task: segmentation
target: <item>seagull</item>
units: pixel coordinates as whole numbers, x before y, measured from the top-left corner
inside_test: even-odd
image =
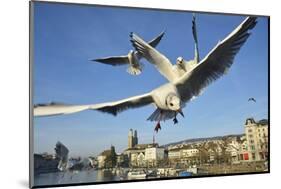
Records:
[[[155,129],[156,132],[161,129],[160,122],[171,119],[176,118],[177,114],[184,116],[182,110],[193,97],[200,95],[201,91],[211,83],[227,73],[226,71],[230,68],[234,61],[235,56],[246,41],[250,35],[249,30],[253,29],[257,22],[255,17],[247,17],[244,21],[225,38],[221,41],[191,70],[179,78],[175,74],[172,70],[172,65],[169,60],[162,54],[135,34],[132,34],[132,38],[131,41],[136,49],[145,59],[159,67],[160,72],[170,81],[147,93],[112,102],[89,105],[72,105],[54,104],[35,106],[34,109],[34,116],[48,116],[74,113],[86,110],[96,110],[114,115],[115,116],[121,112],[129,109],[141,107],[152,104],[156,106],[156,109],[147,120],[153,121],[157,122]]]
[[[195,14],[192,14],[192,31],[194,42],[195,47],[194,50],[195,51],[194,55],[194,59],[187,61],[182,57],[178,57],[176,61],[176,65],[173,65],[173,71],[177,77],[180,77],[194,68],[199,62],[199,55],[198,42],[196,24],[196,19]],[[155,67],[161,67],[159,66],[161,65],[157,66]]]
[[[114,66],[118,66],[122,65],[129,64],[128,69],[127,67],[127,72],[132,75],[139,75],[142,71],[143,66],[140,61],[140,59],[143,57],[136,51],[132,50],[131,49],[127,55],[118,56],[114,56],[90,60],[93,61],[99,62],[101,63],[108,64]],[[147,43],[151,46],[154,47],[155,47],[158,45],[163,36],[165,32],[163,31],[156,37]]]
[[[163,64],[160,62],[149,62],[155,65],[156,69],[166,78],[168,79],[168,82],[170,80],[168,75],[173,75],[173,77],[175,77],[179,78],[185,74],[187,72],[188,72],[194,68],[199,62],[199,57],[198,42],[196,24],[196,19],[195,14],[192,14],[192,32],[195,45],[195,50],[194,59],[187,61],[182,57],[181,56],[177,58],[176,63],[175,65],[171,65]],[[130,37],[132,38],[133,34],[134,33],[130,33]]]
[[[247,100],[250,101],[256,102],[256,100],[252,97]]]

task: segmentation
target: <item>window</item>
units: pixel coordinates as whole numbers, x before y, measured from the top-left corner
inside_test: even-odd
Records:
[[[249,134],[251,131],[252,133],[252,129],[248,129]]]
[[[240,156],[239,160],[243,160],[243,154],[240,154]]]
[[[255,160],[255,153],[252,153],[252,159]]]
[[[253,144],[251,147],[252,150],[255,150],[255,146]]]
[[[264,155],[261,151],[259,154],[261,159],[264,159]]]
[[[251,142],[253,145],[254,141],[255,140],[250,140],[250,144]]]

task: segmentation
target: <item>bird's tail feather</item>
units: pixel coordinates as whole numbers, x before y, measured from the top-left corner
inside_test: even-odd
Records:
[[[162,110],[158,108],[147,118],[147,120],[152,121],[163,121],[171,119],[175,117],[175,113],[174,111],[166,110]]]
[[[141,67],[136,68],[132,66],[130,66],[127,68],[127,72],[132,75],[137,75],[141,74],[142,70]]]

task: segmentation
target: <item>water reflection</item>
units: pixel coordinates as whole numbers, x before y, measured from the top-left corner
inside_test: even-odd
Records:
[[[46,185],[69,184],[74,183],[80,183],[95,182],[112,181],[116,181],[121,179],[117,176],[112,174],[111,171],[93,170],[89,170],[91,171],[68,172],[58,172],[50,173],[35,175],[35,186]]]

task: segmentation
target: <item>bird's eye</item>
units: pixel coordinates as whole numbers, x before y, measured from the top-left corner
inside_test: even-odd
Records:
[[[173,103],[170,103],[170,106],[173,106]]]

